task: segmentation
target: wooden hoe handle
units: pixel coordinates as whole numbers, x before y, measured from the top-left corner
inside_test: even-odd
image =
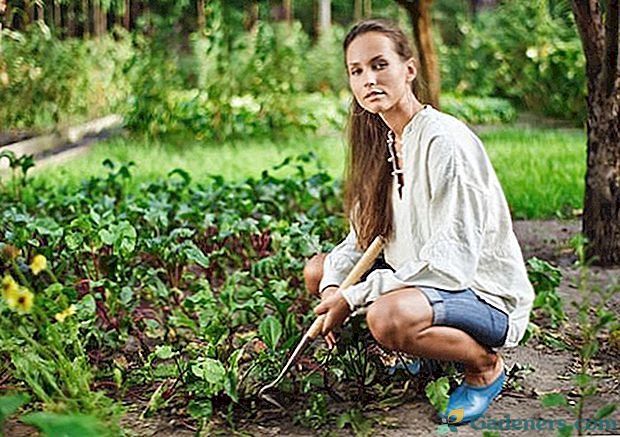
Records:
[[[381,236],[377,236],[370,245],[339,287],[338,290],[343,290],[357,283],[364,273],[369,270],[380,253],[384,245],[384,240]],[[318,316],[309,329],[306,334],[310,339],[314,339],[321,333],[325,314]]]

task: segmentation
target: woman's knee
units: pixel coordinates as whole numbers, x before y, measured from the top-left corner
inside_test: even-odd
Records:
[[[327,254],[322,253],[314,256],[307,262],[304,268],[304,278],[306,287],[308,291],[312,294],[319,295],[319,285],[321,280],[323,276],[323,265],[325,258]]]
[[[425,298],[418,289],[409,288],[392,292],[381,297],[370,306],[366,316],[368,326],[374,338],[383,346],[389,349],[396,350],[402,349],[406,344],[410,345],[418,333],[432,324],[432,310]]]
[[[378,305],[375,301],[369,308],[366,317],[368,327],[375,340],[385,347],[392,350],[398,348],[397,339],[396,337],[399,330],[399,321],[394,319],[393,308],[388,305]]]

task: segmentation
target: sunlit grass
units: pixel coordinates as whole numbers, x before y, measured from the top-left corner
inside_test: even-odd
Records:
[[[343,172],[344,140],[342,136],[327,136],[319,137],[310,135],[306,138],[291,139],[279,142],[254,140],[231,142],[220,144],[206,144],[196,140],[174,141],[140,139],[132,138],[115,138],[95,144],[89,153],[52,167],[47,167],[42,171],[35,174],[36,178],[43,177],[54,182],[74,184],[89,176],[106,174],[108,170],[102,164],[104,160],[109,159],[116,164],[134,162],[132,169],[133,181],[140,182],[166,175],[175,168],[181,168],[188,172],[194,181],[205,181],[214,175],[221,175],[226,179],[239,180],[250,176],[255,177],[281,163],[284,159],[312,152],[317,155],[327,172],[339,178]],[[277,174],[285,174],[285,168]]]
[[[343,135],[333,134],[326,136],[309,136],[277,142],[252,140],[238,141],[233,143],[209,144],[194,140],[152,140],[120,137],[97,143],[90,152],[71,161],[37,172],[34,178],[44,178],[52,182],[73,185],[92,175],[105,175],[108,171],[101,163],[108,158],[117,164],[134,161],[136,165],[132,168],[133,180],[138,183],[165,175],[175,168],[182,168],[190,174],[193,181],[205,182],[213,175],[220,175],[227,179],[239,180],[250,176],[256,177],[280,163],[286,158],[314,152],[327,172],[339,179],[343,174],[345,143]],[[510,127],[500,127],[480,134],[506,194],[514,218],[544,218],[571,215],[573,210],[581,208],[583,200],[585,165],[585,133],[579,130],[525,129]],[[278,170],[281,175],[294,168]]]
[[[509,202],[514,218],[568,217],[572,215],[574,209],[582,209],[583,202],[586,162],[586,133],[579,130],[530,129],[502,128],[481,135]]]

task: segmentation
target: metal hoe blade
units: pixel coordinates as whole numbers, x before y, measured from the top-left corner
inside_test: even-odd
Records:
[[[305,348],[313,339],[306,333],[301,340],[294,351],[284,367],[280,373],[275,380],[271,383],[265,386],[259,391],[258,396],[263,399],[269,402],[284,411],[284,407],[272,397],[268,394],[264,392],[276,386],[281,381],[303,352]]]

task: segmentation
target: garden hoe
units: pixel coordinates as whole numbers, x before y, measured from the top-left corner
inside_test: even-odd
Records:
[[[288,361],[276,379],[271,383],[263,387],[258,393],[259,397],[271,403],[281,409],[285,408],[272,397],[267,394],[266,391],[276,386],[283,378],[288,371],[294,364],[303,352],[306,347],[321,333],[325,316],[324,314],[317,317],[309,329],[304,335],[292,354]],[[371,266],[380,253],[384,245],[384,241],[382,237],[378,236],[373,241],[353,268],[338,289],[342,290],[354,285]]]

